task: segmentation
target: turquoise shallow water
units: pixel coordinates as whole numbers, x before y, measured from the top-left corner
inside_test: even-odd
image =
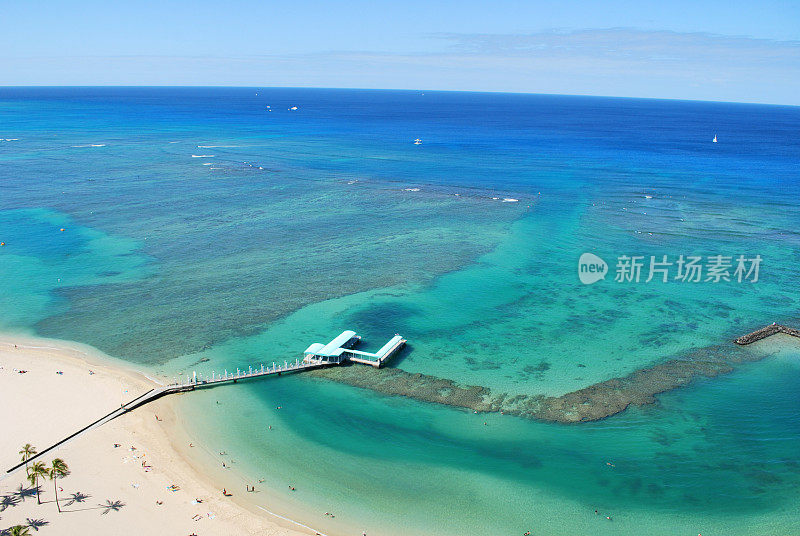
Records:
[[[796,413],[800,353],[796,347],[736,373],[662,396],[660,406],[633,410],[607,421],[576,426],[536,423],[502,415],[478,415],[338,388],[329,384],[314,385],[295,377],[225,393],[206,391],[187,403],[187,417],[200,435],[211,436],[210,449],[227,452],[237,472],[254,479],[263,477],[278,491],[291,482],[299,491],[264,503],[292,512],[300,508],[296,501],[312,505],[314,512],[300,516],[313,526],[328,526],[324,511],[336,512],[344,527],[356,521],[376,534],[417,533],[512,533],[534,527],[543,534],[712,534],[791,534],[797,520],[796,490],[800,480],[796,451],[800,428]],[[308,408],[330,408],[323,420]],[[236,419],[230,418],[230,406],[235,406]]]
[[[794,135],[800,119],[796,108],[539,96],[304,90],[186,89],[72,89],[0,89],[3,121],[0,146],[0,271],[0,328],[84,342],[169,376],[195,368],[202,373],[294,358],[312,341],[324,342],[346,328],[364,335],[364,347],[376,349],[396,331],[409,339],[408,348],[392,366],[507,393],[559,395],[730,339],[772,321],[797,323],[799,149]],[[267,479],[263,505],[336,535],[368,529],[371,534],[603,534],[793,534],[798,523],[798,350],[785,343],[748,350],[776,354],[717,378],[659,396],[657,405],[633,409],[600,422],[575,425],[546,424],[502,415],[479,415],[307,377],[288,377],[181,397],[181,414],[209,453],[225,450],[237,460],[234,475]],[[588,250],[613,265],[619,255],[761,255],[764,260],[758,283],[616,283],[610,278],[587,287],[577,279],[577,258]],[[710,144],[713,124],[721,143]]]

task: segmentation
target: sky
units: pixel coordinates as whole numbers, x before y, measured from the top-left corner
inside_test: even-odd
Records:
[[[523,92],[728,101],[800,105],[800,1],[693,0],[519,1],[356,0],[344,1],[285,0],[280,2],[248,0],[74,1],[0,0],[0,85],[183,85],[332,87]]]

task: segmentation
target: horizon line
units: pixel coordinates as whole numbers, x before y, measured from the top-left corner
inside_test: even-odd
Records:
[[[555,96],[564,97],[589,97],[613,99],[688,102],[726,104],[737,104],[786,107],[798,108],[800,104],[792,104],[769,102],[737,101],[692,99],[679,98],[603,95],[580,93],[550,93],[492,90],[462,90],[446,89],[372,88],[349,87],[311,86],[267,86],[184,84],[180,85],[158,84],[137,85],[121,84],[81,85],[52,85],[48,84],[22,85],[0,84],[0,89],[7,88],[25,89],[30,88],[168,88],[178,88],[257,89],[263,90],[272,89],[308,89],[331,90],[421,92],[492,94],[521,95]]]

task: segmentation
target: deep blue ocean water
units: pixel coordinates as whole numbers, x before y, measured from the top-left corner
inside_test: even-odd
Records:
[[[309,344],[355,328],[374,349],[397,331],[410,339],[409,349],[392,366],[512,394],[561,394],[712,345],[773,321],[797,324],[800,168],[800,110],[794,107],[583,97],[429,92],[244,88],[0,88],[0,242],[0,328],[83,342],[168,376],[199,367],[215,370],[294,358]],[[208,452],[228,451],[239,460],[235,478],[265,478],[273,491],[262,505],[337,535],[368,528],[370,534],[512,534],[535,528],[534,534],[792,534],[798,532],[800,350],[788,340],[751,350],[771,355],[732,373],[659,396],[657,405],[633,409],[595,424],[545,424],[509,416],[476,414],[299,376],[183,397],[181,410]],[[577,278],[577,259],[584,251],[598,254],[613,267],[619,255],[762,255],[759,282],[615,283],[612,277],[586,287]],[[285,497],[286,481],[297,482],[300,493]],[[336,522],[321,514],[336,510]]]

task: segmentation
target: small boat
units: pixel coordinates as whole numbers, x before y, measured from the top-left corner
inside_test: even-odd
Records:
[[[290,111],[294,111],[298,110],[298,107],[297,106],[293,106],[289,108]]]
[[[717,143],[717,137],[715,133],[713,140],[712,141],[713,143]]]
[[[422,144],[422,140],[418,138],[414,140],[414,144],[416,145],[420,145]]]

